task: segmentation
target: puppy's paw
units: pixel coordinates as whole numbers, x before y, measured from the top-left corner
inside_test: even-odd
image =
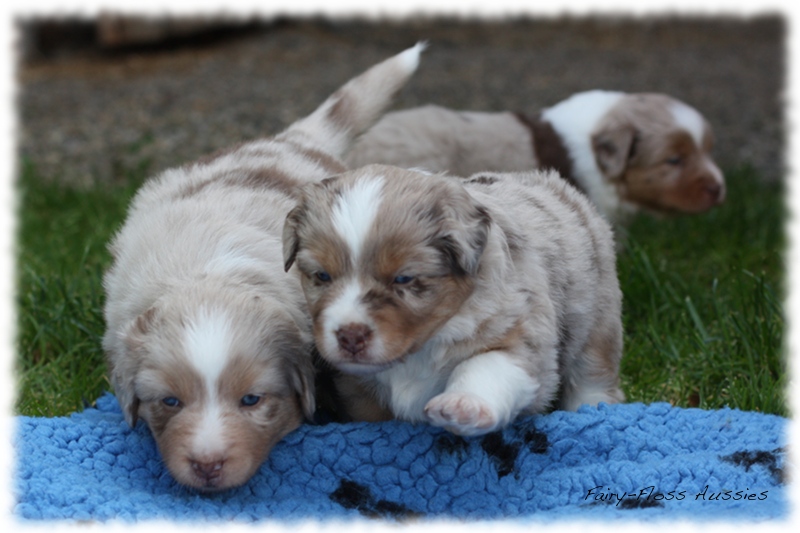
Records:
[[[430,423],[435,426],[441,427],[458,435],[467,436],[481,435],[496,430],[499,425],[499,417],[488,403],[478,396],[465,392],[445,392],[431,399],[423,409]]]

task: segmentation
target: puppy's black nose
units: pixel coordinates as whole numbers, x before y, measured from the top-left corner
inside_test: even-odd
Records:
[[[335,334],[340,348],[354,356],[363,351],[372,336],[372,330],[367,326],[363,324],[352,323],[344,326],[338,329]]]
[[[213,480],[219,477],[222,469],[223,461],[219,460],[220,461],[204,462],[191,461],[192,468],[197,476],[207,481]]]

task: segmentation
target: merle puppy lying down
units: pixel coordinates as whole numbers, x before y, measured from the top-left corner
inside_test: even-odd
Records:
[[[372,163],[381,163],[464,176],[483,171],[517,171],[552,168],[586,194],[609,221],[620,228],[636,211],[700,213],[725,201],[725,185],[723,175],[710,155],[713,139],[710,125],[697,110],[670,96],[653,93],[627,93],[597,90],[579,93],[536,114],[456,111],[436,106],[428,106],[389,113],[356,142],[347,156],[348,165],[353,168]]]

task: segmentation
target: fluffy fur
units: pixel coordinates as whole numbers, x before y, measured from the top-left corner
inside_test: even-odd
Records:
[[[371,165],[304,188],[300,204],[287,215],[283,245],[286,270],[295,264],[309,305],[317,347],[323,357],[341,372],[336,384],[349,416],[362,420],[380,420],[394,417],[412,421],[425,421],[463,435],[483,434],[501,428],[523,411],[542,412],[554,406],[560,391],[560,408],[575,409],[583,403],[622,402],[618,373],[622,349],[621,305],[612,232],[587,199],[553,172],[485,173],[466,179],[430,175],[388,166]]]
[[[276,442],[313,414],[315,406],[311,352],[313,342],[303,294],[295,277],[284,274],[280,258],[282,221],[295,202],[299,186],[344,170],[340,157],[354,137],[372,124],[416,68],[422,47],[418,45],[376,66],[338,90],[313,113],[273,138],[255,141],[198,162],[167,171],[145,184],[133,200],[126,222],[112,242],[113,265],[105,276],[107,329],[102,343],[107,354],[111,380],[128,422],[133,425],[141,417],[150,427],[169,471],[182,484],[204,490],[218,490],[244,484],[258,468]]]
[[[712,133],[709,124],[694,108],[666,95],[649,93],[628,94],[608,91],[589,91],[577,94],[537,114],[459,112],[436,106],[428,106],[389,113],[355,143],[346,160],[351,168],[373,163],[383,163],[408,168],[423,168],[434,172],[445,171],[461,177],[483,171],[521,171],[539,168],[552,168],[588,195],[605,217],[615,225],[624,225],[630,215],[638,211],[700,213],[724,202],[725,183],[721,172],[711,157]]]

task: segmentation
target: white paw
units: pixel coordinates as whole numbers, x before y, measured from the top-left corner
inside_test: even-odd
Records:
[[[478,396],[463,392],[445,392],[431,399],[423,409],[430,423],[435,426],[440,427],[459,435],[466,436],[480,435],[494,431],[499,425],[499,418],[491,406]]]

